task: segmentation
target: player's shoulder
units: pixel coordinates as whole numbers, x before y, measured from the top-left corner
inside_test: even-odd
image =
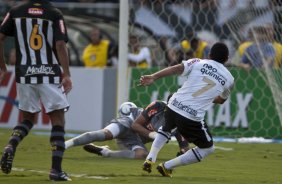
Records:
[[[234,81],[234,77],[233,76],[226,66],[224,66],[224,64],[218,62],[213,60],[207,60],[206,64],[205,66],[211,70],[215,70],[220,72],[220,74],[224,76],[229,81],[232,83]],[[210,63],[210,67],[209,65]]]
[[[218,68],[221,68],[218,62],[210,59],[201,59],[199,62],[199,63],[201,66],[202,67],[210,70],[214,70],[214,69],[218,70]]]
[[[224,73],[224,74],[229,75],[232,77],[232,75],[228,68],[223,64],[218,62],[214,61],[217,65],[219,65],[221,69]]]
[[[61,10],[57,8],[51,3],[49,1],[49,4],[46,4],[46,8],[50,11],[55,15],[59,15],[62,16],[63,14]]]
[[[17,4],[12,7],[11,6],[10,12],[18,12],[25,8],[29,6],[30,3],[28,2],[25,2]]]
[[[230,83],[232,83],[233,85],[235,78],[234,80],[234,76],[230,73],[232,72],[228,71],[228,76]]]
[[[161,112],[165,109],[166,105],[166,103],[162,101],[154,101],[148,105],[142,113],[144,117],[147,117],[148,119],[152,118],[152,117],[160,112]]]
[[[234,82],[234,77],[230,71],[229,72],[228,68],[223,65],[224,75],[232,85]]]
[[[203,59],[195,58],[191,58],[193,59],[183,60],[182,63],[185,67],[191,67],[189,66],[194,65],[201,62],[202,60]]]
[[[213,64],[213,62],[217,62],[216,61],[209,59],[200,59],[200,63],[205,64],[205,63],[209,64]]]
[[[160,109],[162,109],[166,107],[167,103],[165,101],[161,101],[157,100],[155,102]]]
[[[40,1],[37,2],[36,0],[32,5],[32,6],[42,10],[49,14],[49,16],[51,15],[55,16],[59,15],[63,15],[61,11],[62,10],[60,10],[56,7],[54,6],[52,2],[46,1],[44,1],[44,3]]]
[[[47,19],[51,17],[53,17],[55,18],[63,15],[61,11],[52,4],[51,2],[47,1],[42,2],[40,1],[30,1],[26,2],[20,3],[11,8],[10,12],[11,12],[16,16],[28,16],[26,17],[33,16],[42,16],[46,17],[47,15]]]

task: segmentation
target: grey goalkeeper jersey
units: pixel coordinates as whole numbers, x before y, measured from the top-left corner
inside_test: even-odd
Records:
[[[133,108],[131,109],[133,116],[133,121],[131,118],[127,117],[120,117],[112,120],[111,123],[117,123],[119,126],[120,132],[118,136],[116,138],[117,144],[118,144],[120,148],[129,149],[131,150],[134,146],[138,146],[142,147],[146,149],[144,145],[145,144],[149,142],[152,142],[152,140],[146,137],[141,136],[133,131],[131,128],[133,122],[142,112],[142,114],[149,123],[148,124],[145,128],[151,131],[156,131],[162,126],[163,126],[165,121],[164,116],[164,110],[166,106],[167,105],[163,102],[159,101],[156,101],[147,106],[145,110],[138,108]]]

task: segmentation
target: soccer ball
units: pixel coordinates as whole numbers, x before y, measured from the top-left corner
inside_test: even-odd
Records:
[[[125,102],[120,105],[118,113],[120,117],[129,116],[130,116],[131,112],[131,108],[137,108],[137,107],[134,103],[130,102]]]

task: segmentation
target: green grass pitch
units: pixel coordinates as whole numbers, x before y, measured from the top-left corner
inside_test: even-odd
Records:
[[[161,177],[159,173],[154,169],[152,173],[148,174],[142,171],[141,167],[144,160],[117,159],[111,158],[105,158],[87,153],[80,147],[72,148],[66,151],[63,163],[63,168],[73,179],[72,183],[83,184],[138,184],[151,183],[164,184],[168,183],[181,184],[263,184],[267,183],[282,184],[282,144],[249,144],[227,143],[216,143],[214,146],[233,149],[230,151],[216,149],[215,153],[208,157],[200,163],[176,168],[172,178]],[[39,184],[50,183],[48,176],[50,165],[51,153],[49,143],[49,137],[45,135],[35,135],[31,132],[29,136],[18,147],[13,166],[13,170],[8,176],[0,172],[0,184]],[[178,150],[176,143],[170,143],[163,148],[159,155],[158,163],[173,158]],[[11,130],[5,129],[0,129],[0,151],[1,153],[11,133]],[[111,148],[116,149],[114,140],[102,143],[95,143],[99,145],[108,144]]]

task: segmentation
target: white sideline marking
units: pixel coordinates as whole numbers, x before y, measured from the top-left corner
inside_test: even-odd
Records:
[[[90,176],[86,174],[67,174],[71,177],[79,178],[94,179],[106,180],[110,178],[109,177],[97,176]],[[50,173],[46,171],[36,170],[29,169],[19,168],[12,168],[13,171],[20,172],[31,172],[35,173],[46,174],[48,175]]]
[[[233,148],[229,148],[217,146],[214,146],[215,148],[216,149],[224,151],[233,151],[234,149]]]

